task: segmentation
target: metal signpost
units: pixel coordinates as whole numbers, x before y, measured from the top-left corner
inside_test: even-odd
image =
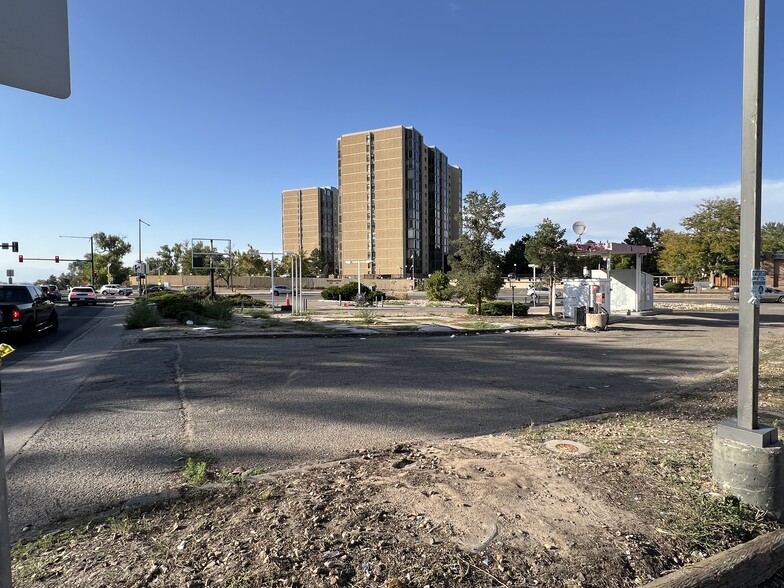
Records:
[[[221,257],[226,254],[215,251],[214,244],[215,241],[222,241],[228,243],[229,269],[231,276],[232,268],[232,251],[230,239],[206,238],[193,238],[191,241],[192,267],[204,267],[202,266],[196,266],[192,261],[197,257],[208,257],[210,261],[209,271],[210,273],[210,298],[214,298],[215,294],[215,288],[214,281],[215,269],[214,258]],[[193,251],[197,242],[202,243],[208,240],[210,244],[208,252],[201,251],[199,252]]]
[[[757,508],[784,519],[784,448],[778,438],[778,428],[758,422],[759,354],[759,300],[765,288],[765,271],[760,269],[760,249],[762,134],[762,108],[765,0],[746,0],[744,19],[744,49],[741,184],[740,291],[738,345],[738,399],[737,418],[729,419],[718,425],[713,448],[713,477],[724,489]]]

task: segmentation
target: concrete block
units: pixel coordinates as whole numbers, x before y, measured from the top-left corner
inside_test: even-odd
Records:
[[[759,447],[723,437],[718,434],[714,436],[713,449],[713,479],[727,492],[735,496],[745,503],[773,515],[778,519],[784,521],[784,446],[780,441],[767,447]]]

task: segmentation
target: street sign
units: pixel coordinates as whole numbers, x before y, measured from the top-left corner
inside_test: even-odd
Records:
[[[766,270],[762,269],[754,269],[752,272],[752,276],[751,297],[748,302],[750,304],[759,305],[761,302],[761,298],[765,291],[766,277]]]
[[[67,0],[0,0],[0,83],[21,89],[62,99],[68,98],[71,93],[67,4]]]

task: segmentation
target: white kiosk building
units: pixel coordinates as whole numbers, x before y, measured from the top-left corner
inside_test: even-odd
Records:
[[[564,294],[563,307],[564,317],[575,318],[577,307],[583,307],[589,313],[592,309],[596,312],[601,311],[607,314],[627,314],[633,312],[641,312],[653,309],[653,295],[654,289],[653,276],[641,271],[642,256],[651,252],[651,247],[610,242],[576,244],[578,255],[585,256],[601,255],[606,263],[606,270],[593,270],[583,278],[564,279]],[[612,271],[612,255],[636,255],[636,268]],[[598,308],[593,309],[595,303]]]

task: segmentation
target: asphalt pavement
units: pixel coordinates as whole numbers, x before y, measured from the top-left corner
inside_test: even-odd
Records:
[[[628,319],[606,331],[594,333],[568,328],[517,333],[401,337],[199,338],[143,340],[143,334],[122,330],[122,309],[108,308],[100,312],[94,324],[61,349],[42,351],[3,369],[4,405],[11,414],[30,386],[46,387],[49,406],[39,399],[38,416],[14,420],[6,434],[28,440],[10,443],[8,476],[12,535],[16,538],[34,532],[63,516],[91,513],[137,495],[153,493],[176,484],[184,453],[201,451],[217,459],[219,466],[274,469],[344,457],[356,451],[412,440],[432,440],[489,433],[590,414],[637,408],[678,386],[715,375],[735,364],[737,353],[737,313],[699,313]],[[763,307],[762,345],[780,328],[784,317],[777,306]]]

